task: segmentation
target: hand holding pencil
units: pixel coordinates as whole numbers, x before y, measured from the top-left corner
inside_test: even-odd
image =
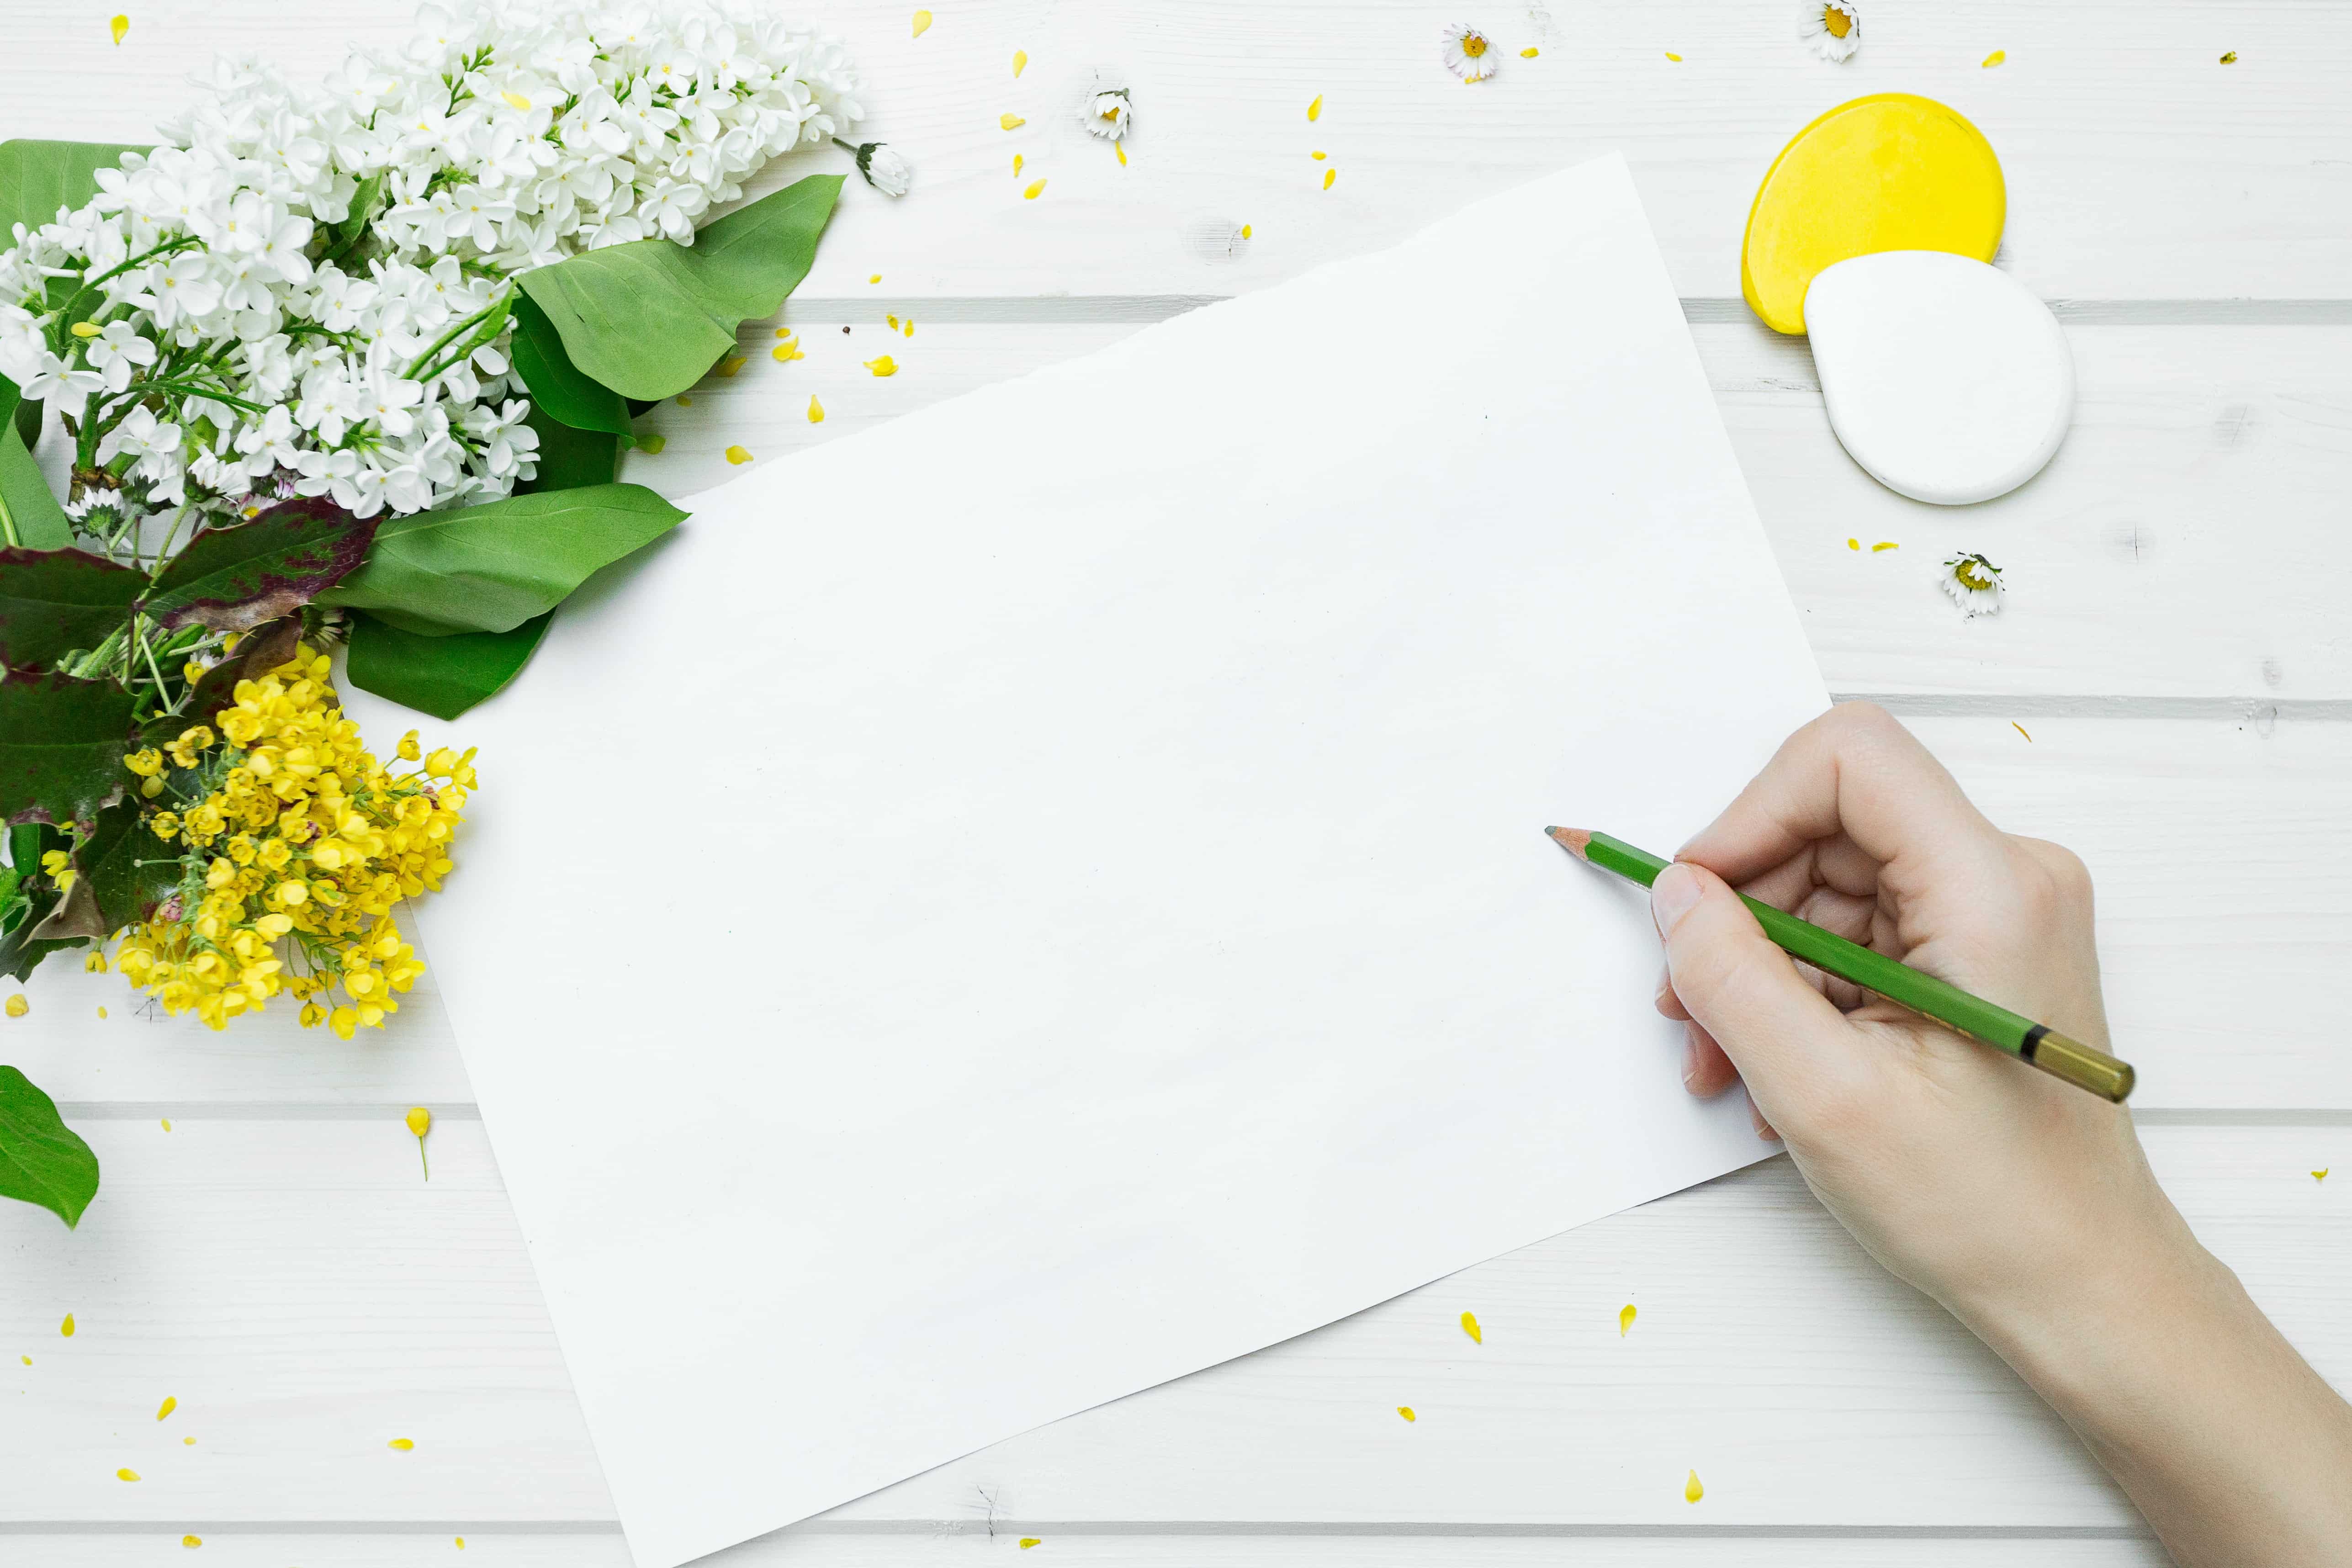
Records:
[[[2198,1568],[2335,1563],[2352,1526],[2352,1411],[2294,1354],[2224,1267],[2200,1245],[2155,1179],[2124,1109],[1852,984],[1796,964],[1738,895],[1744,893],[2105,1053],[2109,1044],[2094,939],[2091,881],[2078,859],[2059,847],[2000,832],[1924,748],[1883,710],[1854,703],[1800,729],[1722,815],[1654,876],[1651,907],[1666,954],[1656,1005],[1687,1027],[1684,1083],[1703,1097],[1745,1083],[1760,1134],[1783,1139],[1811,1189],[1875,1258],[1951,1310],[2050,1400],[2134,1498],[2179,1563]]]

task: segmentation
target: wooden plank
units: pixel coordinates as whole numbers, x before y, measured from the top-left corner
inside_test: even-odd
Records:
[[[1696,1568],[1721,1564],[1730,1553],[1749,1568],[2009,1568],[2022,1557],[2039,1568],[2169,1568],[2170,1560],[2153,1541],[2022,1536],[1989,1539],[1769,1537],[1706,1533],[1684,1538],[1286,1535],[1248,1534],[1108,1535],[1053,1523],[1004,1521],[992,1537],[981,1528],[870,1537],[791,1530],[705,1559],[711,1568],[1193,1568],[1209,1560],[1224,1568],[1424,1568],[1433,1561],[1461,1568]],[[412,1568],[420,1562],[446,1562],[458,1568],[630,1568],[619,1532],[546,1534],[473,1527],[463,1556],[454,1555],[454,1531],[380,1532],[267,1531],[198,1522],[203,1558],[186,1559],[181,1531],[160,1530],[131,1535],[51,1532],[0,1535],[0,1542],[46,1568],[284,1568],[288,1563],[332,1563],[337,1568]]]
[[[1682,1480],[1697,1468],[1710,1525],[2131,1530],[2133,1518],[2057,1422],[1958,1326],[1869,1262],[1778,1161],[1496,1259],[1313,1334],[1018,1437],[837,1510],[840,1528],[980,1524],[983,1494],[1005,1519],[1086,1523],[1241,1521],[1538,1528],[1691,1524]],[[14,1433],[0,1524],[81,1520],[184,1529],[186,1521],[586,1522],[612,1515],[478,1124],[448,1122],[434,1133],[429,1185],[397,1121],[337,1122],[189,1118],[167,1134],[152,1123],[93,1123],[108,1184],[77,1235],[27,1207],[0,1205],[0,1391]],[[2158,1171],[2199,1230],[2326,1373],[2352,1376],[2352,1189],[2306,1170],[2352,1164],[2352,1125],[2152,1127],[2146,1137]],[[1455,1320],[1475,1310],[1486,1342],[1472,1345]],[[777,1408],[789,1420],[785,1391],[745,1390]],[[1621,1338],[1617,1310],[1631,1300],[1641,1315]]]
[[[2021,731],[1999,716],[1915,719],[1911,724],[2006,829],[2064,842],[2085,858],[2098,879],[2105,982],[2118,1047],[2142,1070],[2139,1106],[2352,1110],[2352,1058],[2342,1050],[2342,976],[2352,970],[2352,816],[2344,812],[2345,779],[2352,770],[2352,725],[2321,721],[2030,718]],[[349,1045],[272,1014],[213,1035],[193,1022],[143,1016],[119,979],[53,963],[33,976],[27,1016],[0,1021],[0,1053],[77,1111],[128,1105],[159,1116],[208,1105],[380,1107],[390,1117],[412,1101],[441,1106],[471,1100],[461,1061],[427,975],[392,1026]],[[498,787],[495,758],[483,761],[487,788]]]
[[[894,142],[919,164],[916,194],[896,205],[855,184],[808,286],[815,293],[855,292],[874,271],[921,293],[1222,293],[1258,287],[1331,258],[1380,247],[1482,195],[1617,147],[1631,158],[1680,290],[1736,299],[1738,239],[1756,184],[1782,142],[1826,107],[1861,93],[1903,89],[1945,100],[1979,121],[2003,160],[2011,191],[2004,263],[2043,295],[2084,298],[2344,297],[2352,275],[2352,236],[2336,217],[2352,202],[2352,135],[2336,89],[2352,67],[2352,14],[2336,5],[2098,3],[2054,9],[2016,0],[1874,12],[1862,54],[1842,67],[1816,60],[1797,41],[1787,8],[1712,0],[1666,9],[1531,7],[1493,18],[1507,59],[1496,81],[1466,89],[1438,65],[1434,33],[1453,14],[1431,3],[1339,4],[1336,0],[1196,0],[1175,26],[1154,0],[1040,8],[1027,0],[961,0],[914,38],[904,0],[858,0],[824,8],[822,22],[846,37],[871,84],[864,134]],[[184,74],[213,51],[258,50],[301,76],[321,76],[352,39],[391,44],[406,36],[405,3],[319,4],[293,28],[272,0],[156,0],[113,47],[103,16],[59,0],[12,6],[12,50],[0,66],[0,134],[129,140],[192,97]],[[1097,83],[1131,86],[1139,120],[1125,168],[1079,124],[1077,108]],[[790,161],[761,186],[844,160],[831,149]],[[1021,184],[1043,174],[1049,189],[1024,202]],[[1032,58],[1017,80],[1009,63],[1017,47]]]

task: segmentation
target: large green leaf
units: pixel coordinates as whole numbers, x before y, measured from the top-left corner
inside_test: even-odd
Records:
[[[322,496],[282,501],[247,522],[200,532],[167,563],[141,608],[167,629],[197,621],[216,630],[243,631],[293,612],[358,566],[377,530],[376,519],[357,519]]]
[[[507,631],[551,609],[592,574],[645,546],[688,515],[641,485],[614,483],[538,493],[454,510],[413,514],[389,520],[379,530],[365,564],[315,602],[368,610],[392,626],[427,636]]]
[[[130,607],[146,585],[146,575],[101,557],[73,550],[45,552],[23,549],[0,549],[0,664],[27,669],[47,667],[68,650],[90,648],[128,620]]]
[[[144,918],[179,885],[183,868],[165,846],[141,824],[141,806],[137,799],[128,799],[100,813],[89,837],[80,846],[78,856],[82,881],[91,888],[100,919],[100,931],[110,933]]]
[[[131,693],[112,682],[77,679],[55,673],[35,677],[14,673],[0,682],[0,820],[7,823],[89,821],[121,795],[130,776],[122,765],[136,701]]]
[[[96,171],[116,166],[121,154],[152,151],[145,146],[27,140],[0,142],[0,246],[7,243],[15,224],[20,221],[34,228],[56,220],[59,208],[77,209],[97,193]]]
[[[689,248],[661,238],[589,250],[520,276],[522,289],[554,325],[572,364],[593,380],[630,399],[657,400],[686,390],[732,348],[740,321],[773,313],[808,270],[842,184],[841,175],[814,175],[740,209],[701,230]]]
[[[0,1195],[37,1205],[56,1213],[70,1228],[75,1226],[100,1185],[100,1163],[85,1142],[64,1124],[52,1100],[13,1067],[0,1065]]]
[[[576,430],[606,432],[621,437],[630,435],[629,412],[621,395],[587,376],[573,364],[553,323],[527,292],[516,297],[512,313],[515,330],[509,344],[515,370],[522,380],[535,407]]]
[[[347,678],[362,689],[448,721],[502,689],[529,660],[551,620],[551,611],[505,632],[430,637],[405,631],[362,612],[353,617],[346,664]]]
[[[20,439],[28,452],[37,445],[42,425],[43,406],[39,402],[25,402],[16,384],[5,376],[0,376],[0,419],[12,420]]]
[[[65,549],[72,540],[72,526],[47,485],[14,421],[0,426],[0,545],[38,550]]]
[[[535,478],[518,483],[514,494],[526,495],[611,483],[618,477],[620,438],[605,431],[576,428],[558,420],[534,403],[525,422],[540,436]]]

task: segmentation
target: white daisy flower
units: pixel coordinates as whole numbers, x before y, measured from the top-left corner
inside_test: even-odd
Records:
[[[1123,88],[1096,93],[1090,100],[1085,117],[1088,128],[1095,135],[1115,141],[1122,139],[1132,127],[1133,116],[1129,89]]]
[[[1441,30],[1441,58],[1448,69],[1465,81],[1478,81],[1492,76],[1500,64],[1500,53],[1482,29],[1461,24],[1449,24]]]
[[[855,145],[835,137],[835,143],[855,153],[857,168],[868,184],[885,195],[895,198],[905,195],[911,187],[913,170],[910,161],[890,145],[879,142]]]
[[[1863,25],[1854,0],[1803,0],[1798,25],[1798,36],[1822,58],[1834,62],[1847,60],[1859,50]]]
[[[2003,590],[2000,570],[1979,553],[1959,552],[1946,558],[1939,579],[1943,591],[1959,606],[1969,619],[2000,613]]]

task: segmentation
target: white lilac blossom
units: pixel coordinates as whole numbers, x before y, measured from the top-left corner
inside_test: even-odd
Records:
[[[862,116],[859,79],[839,42],[785,26],[749,0],[666,0],[653,10],[624,10],[552,0],[495,3],[455,12],[426,6],[404,49],[353,51],[320,88],[299,87],[257,59],[221,59],[197,107],[160,129],[167,143],[98,174],[99,195],[37,229],[19,224],[0,260],[0,374],[70,422],[77,480],[67,510],[81,532],[116,535],[167,507],[226,522],[289,495],[327,495],[361,517],[496,500],[535,474],[537,435],[506,353],[513,275],[589,248],[657,237],[691,245],[698,223],[772,156],[848,132]],[[906,162],[884,148],[860,164],[879,188],[906,187]]]
[[[1095,135],[1114,141],[1121,140],[1133,127],[1133,113],[1129,89],[1122,88],[1096,93],[1090,100],[1085,117],[1087,127]]]
[[[1475,82],[1492,76],[1500,64],[1500,54],[1483,29],[1459,23],[1447,25],[1441,29],[1441,59],[1449,70],[1465,81]]]
[[[1961,552],[1946,558],[1939,579],[1942,587],[1969,619],[2000,613],[2003,587],[2000,570],[1980,554]]]
[[[1853,0],[1802,0],[1798,25],[1799,37],[1822,58],[1835,62],[1846,60],[1858,51],[1863,37],[1860,16]]]

